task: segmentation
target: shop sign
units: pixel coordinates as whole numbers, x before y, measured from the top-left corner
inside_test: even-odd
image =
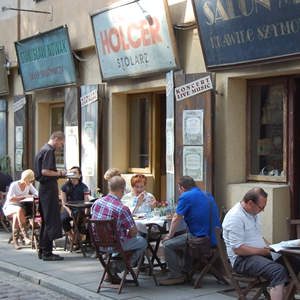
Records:
[[[6,61],[4,47],[0,46],[0,95],[4,95],[8,94],[9,90],[8,85],[8,79],[6,67]]]
[[[17,54],[20,71],[23,83],[24,90],[27,92],[32,90],[74,84],[76,83],[76,79],[74,63],[68,35],[68,30],[66,26],[63,26],[47,32],[42,33],[26,39],[15,42],[15,46]]]
[[[165,0],[157,0],[153,1],[143,0],[138,1],[132,1],[126,4],[110,8],[91,16],[92,23],[103,80],[132,76],[136,76],[160,71],[173,69],[177,67],[177,57],[175,47],[175,41],[172,29],[169,24],[171,24],[168,15],[167,6]]]
[[[300,0],[193,0],[194,8],[198,24],[201,43],[207,67],[211,69],[232,65],[280,58],[300,54],[300,43],[296,42],[300,39],[300,19],[299,15],[300,7]]]
[[[177,101],[183,100],[185,99],[212,89],[213,89],[213,87],[210,75],[208,75],[184,85],[175,88],[175,96]]]
[[[15,102],[13,104],[13,111],[16,112],[20,110],[25,106],[26,102],[26,98],[24,97],[21,98]]]
[[[95,89],[93,90],[87,94],[80,97],[81,107],[85,106],[95,101],[97,101],[98,97],[98,91],[99,90]]]

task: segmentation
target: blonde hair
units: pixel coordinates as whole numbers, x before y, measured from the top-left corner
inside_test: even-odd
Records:
[[[115,176],[121,176],[121,171],[119,169],[115,168],[110,168],[105,172],[104,177],[105,178],[103,179],[108,180]]]
[[[21,181],[26,181],[24,180],[33,181],[35,180],[34,172],[30,169],[26,169],[28,170],[24,170],[21,175]]]

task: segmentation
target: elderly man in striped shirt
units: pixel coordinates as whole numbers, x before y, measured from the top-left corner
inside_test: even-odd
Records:
[[[131,213],[128,207],[122,204],[121,199],[124,193],[126,182],[121,176],[113,176],[108,182],[109,194],[97,200],[92,207],[92,219],[97,220],[115,219],[117,223],[117,228],[124,251],[133,251],[133,254],[131,258],[131,264],[135,265],[143,254],[147,246],[146,240],[142,237],[137,235],[138,232]],[[114,283],[116,283],[120,281],[118,274],[124,270],[125,266],[121,261],[115,261],[116,264],[111,264],[110,269],[112,277],[106,279]]]

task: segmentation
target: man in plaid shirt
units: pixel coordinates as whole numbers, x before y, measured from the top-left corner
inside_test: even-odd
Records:
[[[146,240],[142,237],[137,235],[138,232],[134,220],[128,207],[122,204],[121,199],[124,193],[126,182],[121,176],[113,176],[108,182],[109,194],[95,201],[92,207],[92,219],[97,220],[115,219],[117,222],[117,228],[124,251],[133,251],[133,254],[131,258],[131,264],[135,265],[143,254],[147,246]],[[110,265],[110,270],[113,276],[109,281],[118,281],[119,277],[116,275],[125,269],[125,265],[120,262]]]

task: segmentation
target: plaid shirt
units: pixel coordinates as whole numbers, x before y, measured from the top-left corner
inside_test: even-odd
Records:
[[[120,200],[115,195],[109,194],[101,198],[96,201],[95,202],[92,207],[92,220],[104,220],[113,219],[117,220],[117,229],[120,235],[120,239],[124,241],[124,240],[129,239],[128,232],[129,229],[135,226],[135,223],[133,219],[130,211],[128,207],[122,204]]]

